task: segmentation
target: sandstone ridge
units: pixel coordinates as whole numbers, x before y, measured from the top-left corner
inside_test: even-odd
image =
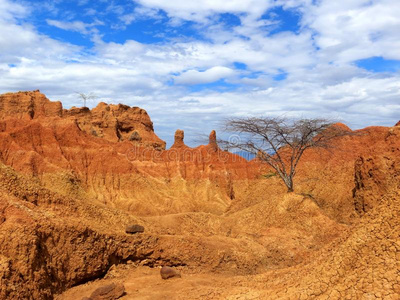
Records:
[[[74,121],[81,130],[96,137],[100,137],[113,142],[127,140],[138,144],[152,147],[159,150],[165,149],[165,142],[158,138],[154,132],[153,124],[146,111],[137,107],[131,107],[121,104],[116,105],[100,102],[96,107],[91,110],[87,107],[63,109],[61,102],[53,102],[47,99],[45,95],[36,90],[31,92],[25,92],[11,93],[0,95],[0,116],[2,119],[7,118],[13,118],[29,120],[49,117],[47,118],[56,117]]]

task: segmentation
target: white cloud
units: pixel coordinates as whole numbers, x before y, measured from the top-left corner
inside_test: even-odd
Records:
[[[133,12],[126,14],[123,15],[119,17],[122,22],[126,25],[129,25],[134,21],[150,18],[154,20],[159,20],[163,18],[159,15],[159,11],[158,9],[141,6],[138,6],[134,8]]]
[[[88,24],[86,24],[80,21],[69,22],[65,22],[54,20],[46,20],[47,24],[51,25],[58,28],[65,30],[73,31],[82,32],[86,33],[87,31]]]
[[[48,20],[50,19],[46,20],[47,24],[67,31],[73,31],[78,32],[82,34],[87,34],[95,32],[93,31],[94,27],[99,25],[103,25],[105,24],[101,21],[97,20],[95,22],[91,23],[85,23],[81,21],[77,21],[67,22],[55,20]]]
[[[159,13],[159,10],[156,8],[140,6],[136,7],[135,6],[134,13],[138,18],[146,18],[159,19],[160,17],[158,13]]]
[[[108,59],[112,61],[117,64],[122,62],[124,63],[131,61],[136,61],[139,56],[145,51],[146,47],[142,44],[138,42],[131,40],[127,40],[123,45],[111,42],[107,44],[103,43],[99,43],[97,46],[97,50],[100,57]]]
[[[0,0],[0,47],[1,51],[0,56],[0,63],[11,64],[16,64],[31,60],[35,62],[36,66],[49,65],[54,63],[54,59],[62,59],[68,57],[73,58],[78,56],[79,47],[66,43],[62,43],[37,32],[34,27],[29,24],[23,22],[19,22],[19,18],[27,18],[30,12],[29,8],[4,0]]]
[[[78,4],[79,6],[83,6],[87,4],[88,4],[89,0],[78,0]]]
[[[29,12],[28,8],[17,3],[15,3],[5,0],[0,0],[0,20],[5,21],[13,21],[17,18],[21,18],[26,16]]]
[[[217,81],[221,79],[228,78],[234,75],[234,71],[228,67],[217,66],[201,72],[196,70],[189,70],[184,72],[178,76],[175,76],[174,79],[175,83],[179,84],[188,85],[211,83]]]
[[[171,17],[202,22],[206,21],[206,18],[216,13],[247,13],[259,17],[269,8],[273,6],[273,1],[269,0],[232,0],[228,1],[222,0],[199,0],[195,1],[179,0],[172,1],[156,0],[135,0],[139,3],[146,7],[162,9]]]
[[[130,24],[136,19],[136,15],[133,13],[129,13],[131,14],[127,14],[120,17],[121,20],[123,21],[125,25],[129,25]]]
[[[376,1],[362,0],[340,1],[330,1],[324,0],[317,6],[311,6],[305,11],[305,15],[303,19],[304,25],[308,26],[317,32],[315,40],[317,44],[321,49],[321,58],[326,61],[328,60],[342,62],[344,63],[373,56],[381,56],[393,59],[400,59],[400,39],[397,38],[400,31],[400,2],[396,0],[380,0]]]

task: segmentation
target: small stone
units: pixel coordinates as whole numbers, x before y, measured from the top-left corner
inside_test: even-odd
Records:
[[[140,135],[137,131],[135,131],[130,135],[129,140],[132,141],[141,141],[142,139]]]
[[[162,279],[166,280],[167,279],[175,277],[180,278],[181,278],[181,276],[179,272],[172,268],[167,266],[163,266],[160,271],[160,276],[161,274]]]
[[[97,138],[98,135],[96,131],[97,130],[92,129],[91,131],[91,135],[96,136]]]
[[[127,234],[128,233],[130,234],[143,233],[144,231],[144,227],[140,225],[136,224],[132,225],[128,225],[125,230]]]
[[[105,285],[98,288],[92,293],[89,299],[94,300],[114,300],[119,298],[124,295],[125,291],[125,288],[123,284],[110,283],[112,284]]]

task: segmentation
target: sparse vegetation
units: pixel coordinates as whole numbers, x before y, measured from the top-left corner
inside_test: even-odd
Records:
[[[270,171],[272,172],[269,172],[265,174],[262,175],[263,178],[267,178],[276,177],[277,175],[277,173]]]
[[[226,148],[239,149],[257,155],[258,159],[272,167],[280,177],[286,186],[289,193],[294,190],[293,179],[296,173],[297,166],[302,156],[307,149],[314,148],[329,148],[332,139],[349,134],[350,132],[325,119],[290,119],[282,117],[250,117],[246,118],[235,118],[227,120],[225,124],[226,131],[237,134],[229,141],[222,141]]]

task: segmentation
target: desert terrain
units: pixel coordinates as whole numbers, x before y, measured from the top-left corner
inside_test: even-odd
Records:
[[[386,127],[368,127],[337,139],[331,149],[311,149],[305,153],[299,164],[293,193],[288,193],[278,176],[271,176],[270,168],[256,159],[250,161],[219,148],[215,131],[211,132],[208,144],[192,148],[185,145],[184,131],[176,130],[174,144],[170,148],[156,135],[150,116],[142,108],[100,103],[93,109],[73,107],[65,110],[60,102],[51,101],[38,91],[0,94],[0,299],[50,299],[67,300],[89,298],[95,289],[114,283],[123,285],[125,290],[120,299],[400,299],[400,126]],[[173,267],[182,277],[163,280],[160,275],[161,266]],[[132,234],[125,231],[129,225],[142,225],[145,231]],[[350,131],[345,124],[336,124]]]

